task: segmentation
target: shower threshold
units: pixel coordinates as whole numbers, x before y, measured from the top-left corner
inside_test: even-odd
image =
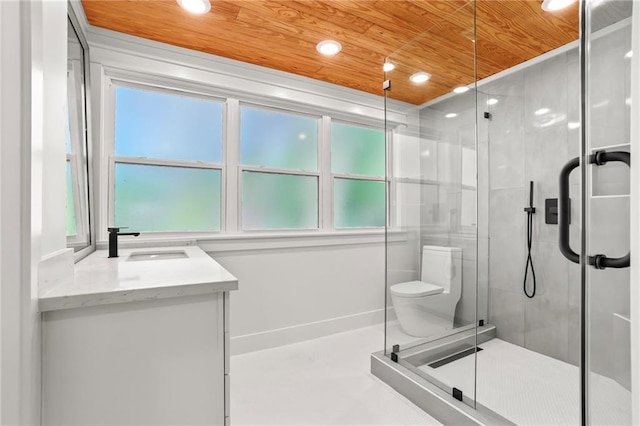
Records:
[[[371,355],[371,372],[425,411],[445,424],[509,424],[530,425],[553,424],[566,425],[578,423],[580,414],[579,383],[579,368],[574,365],[510,343],[495,337],[495,327],[490,326],[480,327],[476,338],[474,326],[438,340],[397,351],[397,362],[392,361],[383,351]],[[590,412],[593,424],[631,424],[631,393],[628,388],[608,377],[592,372],[588,376],[591,384]],[[462,401],[455,399],[452,385],[456,387],[456,394]],[[474,358],[476,343],[478,350]]]
[[[371,354],[371,372],[426,412],[444,424],[469,425],[513,425],[515,424],[464,395],[461,401],[452,396],[453,388],[433,378],[427,380],[416,367],[425,365],[435,369],[474,354],[476,346],[478,351],[482,350],[480,345],[495,337],[495,326],[485,325],[477,328],[477,336],[475,326],[467,327],[452,335],[405,349],[400,348],[398,362],[393,361],[382,351]]]

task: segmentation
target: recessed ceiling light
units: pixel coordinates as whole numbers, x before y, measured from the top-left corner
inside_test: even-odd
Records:
[[[453,89],[453,92],[457,94],[461,94],[467,92],[469,89],[469,87],[464,86],[460,86]]]
[[[548,12],[552,12],[563,9],[573,4],[577,0],[544,0],[541,5],[542,9]]]
[[[318,43],[316,47],[317,51],[323,55],[328,56],[332,56],[340,52],[343,46],[338,42],[333,40],[325,40]]]
[[[550,109],[548,108],[540,108],[534,112],[535,115],[540,116],[546,114],[550,112]]]
[[[430,79],[431,75],[425,72],[419,72],[410,76],[410,80],[414,83],[420,84],[425,82]]]
[[[457,117],[458,114],[454,113],[449,113],[445,115],[445,118],[453,118]]]
[[[633,53],[632,51],[628,51],[625,55],[624,57],[628,59],[631,58],[632,58]]]
[[[389,62],[385,62],[383,66],[383,70],[384,72],[388,72],[392,71],[395,67],[395,66],[393,63]]]
[[[211,9],[211,5],[209,0],[177,0],[177,2],[182,8],[191,13],[196,14],[202,14],[206,13]]]
[[[489,105],[489,106],[497,104],[499,101],[498,99],[494,98],[489,98],[487,101],[487,105]]]

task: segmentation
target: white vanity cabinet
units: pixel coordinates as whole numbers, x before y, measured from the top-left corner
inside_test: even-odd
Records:
[[[66,289],[52,287],[41,296],[43,344],[43,425],[228,425],[229,347],[228,333],[229,291],[237,288],[237,280],[197,247],[188,247],[205,267],[209,266],[215,277],[183,259],[158,260],[126,264],[127,251],[123,250],[120,259],[107,259],[100,253],[84,265],[78,264],[74,284],[67,283]],[[81,284],[83,268],[89,268],[98,282],[103,271],[111,275],[112,288],[108,291],[94,283],[92,291],[69,291]],[[159,280],[163,267],[165,279],[171,280],[172,274],[178,277],[183,266],[189,268],[178,281],[150,283],[147,278]],[[141,267],[150,267],[153,275],[145,277]],[[92,268],[91,262],[106,265],[106,269]]]

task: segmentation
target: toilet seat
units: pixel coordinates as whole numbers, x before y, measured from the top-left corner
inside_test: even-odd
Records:
[[[414,298],[439,294],[443,292],[443,287],[420,281],[413,281],[409,282],[401,283],[390,286],[390,290],[391,294],[396,296],[408,298]]]

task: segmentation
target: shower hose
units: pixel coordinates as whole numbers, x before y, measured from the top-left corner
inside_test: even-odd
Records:
[[[528,251],[523,284],[523,288],[525,295],[529,298],[534,298],[536,291],[536,278],[532,258],[531,252],[532,246],[533,224],[533,214],[535,210],[531,207],[524,210],[527,211],[527,245]],[[527,287],[527,280],[529,268],[529,266],[531,270],[532,282],[533,280],[531,293],[528,292]],[[533,188],[531,188],[532,193]]]

